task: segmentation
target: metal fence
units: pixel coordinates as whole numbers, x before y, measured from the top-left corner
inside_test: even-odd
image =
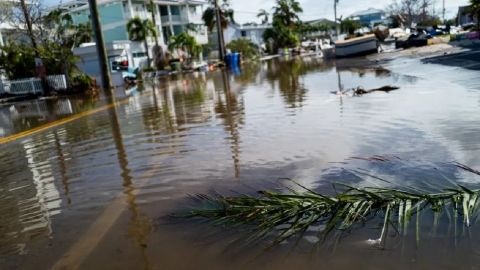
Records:
[[[43,94],[44,90],[42,86],[41,78],[28,78],[26,79],[17,80],[9,81],[0,81],[0,94],[24,95],[31,94],[35,95],[38,94]],[[51,75],[46,77],[46,80],[50,88],[54,90],[67,90],[67,84],[65,75]]]

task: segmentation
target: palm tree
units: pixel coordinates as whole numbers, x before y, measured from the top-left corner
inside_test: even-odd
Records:
[[[258,18],[262,18],[262,24],[267,24],[269,20],[269,16],[270,14],[264,9],[260,9],[258,14],[257,15]]]
[[[150,36],[157,38],[157,34],[155,26],[152,21],[147,19],[143,20],[137,17],[135,17],[128,21],[127,25],[127,29],[130,41],[144,42],[144,44],[147,56],[148,67],[150,67],[151,59],[149,54],[147,38]]]
[[[234,12],[232,8],[231,10],[228,0],[223,0],[223,2],[220,6],[220,19],[222,30],[226,29],[228,27],[228,23],[230,22],[234,23]],[[205,25],[210,32],[215,28],[216,24],[216,18],[215,14],[214,1],[217,1],[215,0],[209,0],[211,6],[207,8],[204,12],[202,16],[202,20],[203,20]]]
[[[190,59],[191,58],[198,57],[198,56],[201,52],[202,49],[200,45],[198,45],[194,37],[190,35],[186,32],[183,32],[178,35],[174,36],[173,35],[170,39],[168,47],[169,50],[172,51],[176,49],[180,49],[188,53]]]
[[[277,5],[274,9],[274,23],[280,23],[284,26],[291,28],[293,28],[299,20],[298,13],[302,13],[304,11],[301,7],[299,2],[294,0],[277,0]]]

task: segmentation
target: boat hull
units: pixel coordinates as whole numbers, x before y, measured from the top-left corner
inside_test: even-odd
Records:
[[[335,54],[337,58],[364,55],[378,52],[378,41],[374,35],[370,35],[364,37],[356,38],[349,40],[337,42],[335,45]]]

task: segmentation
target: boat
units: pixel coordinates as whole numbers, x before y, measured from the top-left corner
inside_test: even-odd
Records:
[[[374,34],[370,34],[363,36],[354,38],[346,40],[340,40],[335,42],[335,54],[337,58],[355,56],[360,55],[364,55],[372,53],[378,53],[378,40]]]

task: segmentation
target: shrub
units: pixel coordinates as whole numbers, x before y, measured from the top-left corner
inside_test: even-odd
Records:
[[[249,40],[244,38],[239,38],[241,39],[234,40],[230,42],[227,46],[227,48],[231,50],[233,52],[237,52],[241,54],[244,59],[253,59],[257,57],[258,57],[258,46],[253,43]]]

